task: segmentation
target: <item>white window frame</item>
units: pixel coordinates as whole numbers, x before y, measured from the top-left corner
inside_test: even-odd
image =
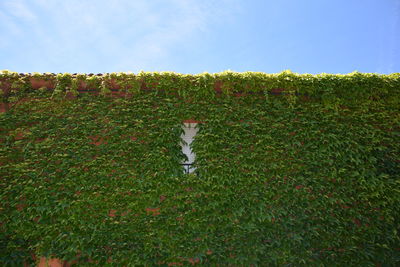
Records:
[[[190,146],[193,140],[199,129],[198,128],[198,123],[196,122],[183,122],[183,124],[182,128],[184,132],[181,136],[181,140],[182,138],[183,142],[181,142],[182,152],[187,156],[188,160],[184,161],[182,164],[184,167],[185,173],[193,173],[195,169],[193,166],[193,164],[195,160],[195,154],[192,150]]]

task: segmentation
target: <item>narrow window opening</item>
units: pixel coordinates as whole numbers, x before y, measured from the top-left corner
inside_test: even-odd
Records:
[[[181,136],[181,140],[182,138],[183,142],[181,142],[182,152],[187,156],[187,160],[182,163],[183,164],[185,173],[192,173],[195,169],[193,165],[195,159],[195,155],[192,150],[190,146],[192,142],[194,137],[197,133],[198,132],[197,123],[191,122],[184,122],[182,127],[184,131],[184,132]]]

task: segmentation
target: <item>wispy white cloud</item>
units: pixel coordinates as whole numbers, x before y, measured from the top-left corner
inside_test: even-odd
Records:
[[[21,0],[5,0],[2,4],[4,9],[10,14],[14,16],[18,19],[26,20],[28,21],[32,21],[36,20],[36,16],[31,10],[28,5],[26,5],[25,1]]]
[[[159,62],[158,69],[164,68],[163,64],[175,57],[172,53],[174,47],[180,46],[183,44],[190,44],[194,45],[207,31],[212,30],[213,25],[229,19],[229,11],[232,11],[231,6],[235,7],[236,1],[206,1],[184,0],[174,0],[157,12],[157,18],[152,26],[138,38],[138,42],[130,46],[131,50],[126,55],[125,59],[121,60],[118,65],[118,69],[122,70],[127,68],[136,71],[153,68]],[[151,10],[155,7],[149,6],[147,7]],[[133,66],[140,66],[140,68],[136,68]],[[153,14],[151,12],[146,14]]]
[[[0,17],[0,22],[7,21],[10,31],[17,31],[29,32],[31,45],[29,54],[32,61],[40,54],[42,60],[48,61],[48,67],[67,70],[87,71],[94,64],[97,69],[123,71],[153,70],[155,66],[163,67],[175,56],[171,53],[175,47],[183,44],[192,43],[212,28],[214,23],[219,23],[231,19],[230,12],[238,6],[236,0],[205,0],[201,1],[193,0],[174,0],[166,1],[156,0],[152,1],[144,0],[131,1],[127,0],[70,0],[66,1],[30,0],[9,0],[0,5],[0,11],[6,14]],[[18,23],[22,20],[29,21],[30,25]],[[4,33],[12,41],[13,37],[8,33]]]
[[[17,26],[15,22],[12,17],[11,17],[0,10],[0,17],[1,27],[3,28],[3,32],[6,31],[8,32],[6,33],[12,36],[17,36],[21,35],[22,31],[19,26]],[[1,34],[3,35],[0,35],[0,40],[2,40],[6,41],[6,37],[5,34]]]

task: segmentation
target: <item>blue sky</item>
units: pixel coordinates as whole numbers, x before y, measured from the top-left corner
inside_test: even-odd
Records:
[[[6,69],[19,72],[74,72],[87,73],[157,71],[172,71],[192,74],[206,72],[214,73],[226,70],[239,71],[254,71],[274,73],[288,69],[300,73],[348,73],[353,71],[386,73],[400,72],[400,0],[170,0],[0,0],[0,70]]]

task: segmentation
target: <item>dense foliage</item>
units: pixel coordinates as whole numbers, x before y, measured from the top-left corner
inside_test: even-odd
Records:
[[[180,265],[301,266],[397,266],[400,262],[400,181],[400,144],[399,75],[367,75],[308,77],[319,85],[312,89],[306,86],[307,77],[286,72],[275,76],[254,73],[244,74],[227,73],[218,75],[181,76],[174,74],[111,74],[107,76],[56,75],[55,90],[34,90],[24,76],[8,73],[2,83],[19,90],[5,90],[6,100],[19,101],[8,112],[0,114],[0,265],[20,266],[23,261],[33,263],[32,255],[60,258],[80,266],[107,265],[124,266]],[[182,120],[194,118],[203,122],[192,146],[196,154],[196,175],[185,175],[180,163],[184,157],[179,147]],[[120,90],[130,92],[121,98],[110,98],[110,84],[106,80],[113,75],[124,78]],[[103,94],[96,96],[77,92],[79,79],[93,79],[93,88]],[[268,94],[282,86],[288,94],[274,96]],[[157,75],[164,77],[148,91],[149,78],[157,80]],[[77,99],[64,99],[68,91],[78,95]],[[286,84],[269,85],[266,78],[275,80]],[[224,81],[225,86],[215,85],[216,78]],[[346,80],[353,81],[354,89],[349,90]],[[129,86],[143,78],[138,86]]]
[[[207,221],[215,225],[214,238],[219,233],[226,233],[216,241],[223,256],[215,262],[239,263],[245,265],[301,265],[310,266],[323,264],[327,266],[365,266],[381,263],[394,266],[400,259],[399,242],[399,180],[400,176],[399,113],[394,110],[382,112],[382,107],[369,105],[352,110],[345,108],[338,112],[323,108],[317,103],[304,103],[289,110],[286,105],[277,100],[268,102],[246,98],[242,101],[234,100],[225,104],[211,107],[211,116],[199,133],[193,145],[197,156],[198,171],[205,191],[210,192],[209,207],[205,206]],[[234,260],[227,260],[230,251],[236,256]]]
[[[216,92],[222,94],[269,94],[284,93],[291,104],[299,100],[299,96],[311,97],[324,103],[336,107],[340,105],[357,104],[367,101],[385,100],[388,105],[400,105],[400,73],[395,73],[388,75],[355,72],[343,75],[339,74],[322,74],[314,75],[293,73],[289,70],[276,74],[269,74],[258,72],[250,72],[238,73],[229,71],[213,74],[206,73],[194,75],[187,75],[171,72],[141,72],[137,74],[129,73],[86,74],[52,73],[40,73],[26,74],[0,70],[0,98],[7,102],[14,102],[20,97],[37,90],[33,89],[54,89],[53,95],[64,95],[68,94],[77,95],[79,91],[93,91],[105,94],[117,90],[121,93],[136,94],[142,91],[154,91],[177,95],[181,97],[193,96],[210,99],[214,97]]]

